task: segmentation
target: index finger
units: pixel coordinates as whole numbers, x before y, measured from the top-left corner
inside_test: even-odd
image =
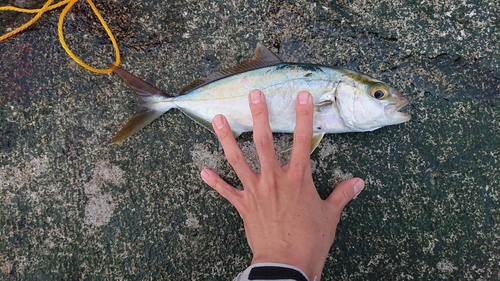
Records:
[[[268,171],[272,171],[279,167],[274,146],[274,141],[269,121],[268,110],[264,94],[259,90],[252,90],[249,95],[249,100],[253,123],[253,137],[260,163],[262,172]]]
[[[305,159],[309,160],[310,154],[312,140],[313,126],[313,116],[314,110],[313,106],[312,97],[310,93],[306,91],[302,91],[297,95],[296,102],[296,126],[294,131],[293,144],[290,162],[291,166],[297,163],[299,163]],[[310,167],[309,161],[307,161],[307,166]]]
[[[223,115],[216,115],[213,119],[213,128],[221,143],[227,160],[233,168],[243,184],[246,183],[246,180],[253,177],[254,173],[245,158],[234,137],[233,133],[227,120]]]

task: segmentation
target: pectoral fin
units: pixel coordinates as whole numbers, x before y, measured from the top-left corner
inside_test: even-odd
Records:
[[[312,154],[317,147],[321,141],[324,135],[324,133],[316,133],[318,134],[313,134],[311,145],[310,155],[311,154]]]
[[[311,155],[317,147],[321,141],[324,135],[324,133],[316,133],[318,134],[313,134],[312,139],[310,153]],[[280,153],[284,153],[289,151],[292,150],[293,145],[293,141],[288,148],[282,151],[280,151]]]

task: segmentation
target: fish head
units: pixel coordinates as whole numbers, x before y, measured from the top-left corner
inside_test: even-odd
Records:
[[[345,125],[353,131],[371,131],[384,126],[402,123],[410,120],[411,115],[398,111],[408,104],[408,101],[399,91],[383,82],[364,75],[353,72],[349,72],[338,84],[335,90],[335,103],[337,110]]]

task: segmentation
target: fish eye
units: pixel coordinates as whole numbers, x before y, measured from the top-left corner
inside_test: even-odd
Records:
[[[374,85],[370,90],[370,92],[371,96],[379,100],[385,99],[388,95],[388,89],[381,85]]]
[[[378,99],[381,99],[384,95],[383,91],[381,90],[377,90],[375,91],[373,96]]]

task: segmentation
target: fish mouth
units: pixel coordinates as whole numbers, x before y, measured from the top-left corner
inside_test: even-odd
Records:
[[[397,102],[390,104],[385,107],[385,113],[388,118],[394,122],[394,124],[397,124],[409,121],[412,117],[410,115],[404,112],[399,111],[409,103],[409,101],[405,98],[402,96],[400,96],[397,101]]]

